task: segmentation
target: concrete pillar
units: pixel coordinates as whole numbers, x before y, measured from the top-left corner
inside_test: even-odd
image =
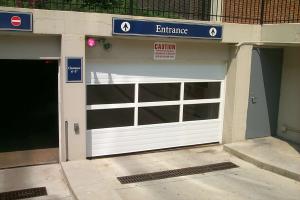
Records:
[[[249,93],[250,83],[251,65],[252,49],[252,45],[244,45],[240,47],[231,47],[230,52],[230,62],[229,60],[226,82],[225,112],[224,115],[223,143],[229,143],[233,142],[242,141],[246,139],[246,134],[247,114]]]
[[[60,155],[61,161],[65,161],[68,155],[68,160],[78,160],[86,158],[86,102],[85,93],[86,95],[85,78],[85,36],[81,35],[63,34],[61,41],[61,51],[60,84],[61,82],[60,89],[60,106],[61,112],[60,121],[61,125],[60,144]],[[83,57],[83,83],[66,83],[66,57]],[[75,122],[79,124],[79,133],[75,134],[74,127]],[[69,126],[65,127],[65,122],[67,122]]]

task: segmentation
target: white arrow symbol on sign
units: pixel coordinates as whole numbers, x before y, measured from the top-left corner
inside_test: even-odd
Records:
[[[130,26],[129,22],[124,22],[121,24],[121,28],[123,32],[127,32],[130,31],[131,26]]]
[[[217,34],[217,29],[213,27],[211,28],[210,28],[209,32],[210,36],[215,37]]]

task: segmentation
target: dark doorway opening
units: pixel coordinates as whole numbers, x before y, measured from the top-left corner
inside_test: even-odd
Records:
[[[31,150],[39,149],[56,148],[59,146],[58,109],[58,61],[52,60],[0,60],[1,71],[2,75],[0,80],[1,98],[1,121],[0,132],[1,136],[0,143],[0,152],[7,152]]]

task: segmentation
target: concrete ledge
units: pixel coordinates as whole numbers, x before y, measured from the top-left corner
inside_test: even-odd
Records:
[[[276,154],[280,151],[280,147],[278,150],[278,144],[273,144],[279,142],[283,146],[289,145],[288,143],[274,138],[269,137],[267,138],[262,138],[258,139],[250,140],[243,142],[223,145],[223,149],[229,153],[241,159],[251,163],[258,167],[275,173],[300,182],[300,156],[296,152],[294,156],[290,155],[291,152],[284,152],[288,154],[285,158],[284,156]],[[283,167],[285,166],[294,165],[299,163],[299,165],[296,169],[288,168]],[[259,143],[261,147],[255,149],[255,146]],[[249,150],[251,147],[253,151]],[[268,152],[274,152],[271,154]],[[267,151],[264,149],[268,149]]]
[[[79,200],[78,199],[70,183],[66,173],[63,166],[64,165],[62,164],[66,162],[60,162],[62,163],[59,163],[62,174],[65,181],[68,187],[68,188],[72,195],[75,200]]]

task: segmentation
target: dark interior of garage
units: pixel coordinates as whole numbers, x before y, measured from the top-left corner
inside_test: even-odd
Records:
[[[58,147],[58,89],[58,61],[48,60],[0,60],[1,71],[2,75],[0,80],[1,94],[1,122],[0,131],[1,135],[0,144],[0,152],[6,152],[27,150],[51,148]]]

